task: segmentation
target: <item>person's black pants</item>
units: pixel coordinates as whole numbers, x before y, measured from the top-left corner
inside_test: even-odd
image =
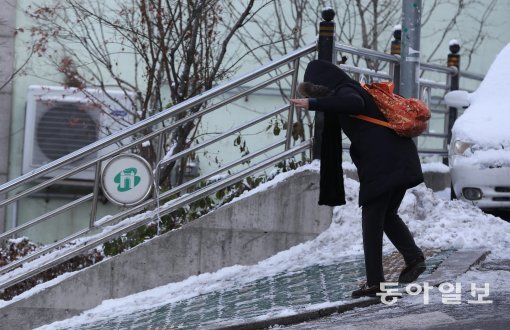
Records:
[[[413,238],[408,228],[399,216],[397,212],[405,193],[406,189],[395,189],[369,202],[362,206],[362,220],[363,242],[367,282],[368,286],[377,285],[385,281],[384,276],[382,261],[383,231],[396,248],[403,256],[407,264],[419,256],[423,256],[423,252],[417,247]]]

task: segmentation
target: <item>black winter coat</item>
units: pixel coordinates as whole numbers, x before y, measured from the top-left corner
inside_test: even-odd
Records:
[[[321,157],[321,182],[319,204],[332,206],[345,204],[345,196],[343,184],[343,174],[341,164],[341,129],[345,133],[351,142],[350,155],[357,169],[360,183],[359,205],[363,205],[373,199],[395,188],[411,188],[423,182],[423,176],[416,146],[412,139],[398,136],[394,130],[349,116],[353,114],[362,114],[382,120],[386,120],[375,104],[371,95],[337,66],[329,62],[316,60],[309,63],[305,72],[304,81],[314,84],[326,86],[332,91],[331,96],[320,97],[310,99],[310,110],[320,111],[324,113],[325,125],[322,136]]]

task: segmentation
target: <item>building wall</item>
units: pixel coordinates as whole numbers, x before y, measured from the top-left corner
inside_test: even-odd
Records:
[[[0,27],[0,87],[4,85],[9,79],[13,72],[14,64],[14,40],[15,10],[16,12],[15,2],[8,0],[0,0]],[[11,83],[9,83],[0,89],[0,184],[6,182],[8,175],[9,146],[10,144],[10,125],[12,106],[12,102],[13,88]],[[3,232],[4,226],[5,213],[3,209],[0,209],[0,232]],[[5,196],[0,196],[1,200]]]

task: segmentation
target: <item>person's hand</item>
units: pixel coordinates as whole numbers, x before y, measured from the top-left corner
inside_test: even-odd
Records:
[[[299,99],[290,99],[290,102],[296,106],[307,110],[309,109],[309,102],[308,98],[303,98]]]

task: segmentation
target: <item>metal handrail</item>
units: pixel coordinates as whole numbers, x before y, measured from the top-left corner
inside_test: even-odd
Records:
[[[343,44],[337,42],[335,45],[335,50],[341,51],[374,59],[386,61],[392,63],[399,64],[399,59],[397,56],[369,49]]]
[[[0,284],[0,288],[5,288],[89,249],[93,248],[98,241],[105,242],[148,222],[153,218],[141,220],[127,226],[121,226],[112,232],[97,236],[97,240],[87,240],[85,237],[131,216],[155,205],[155,197],[147,200],[138,205],[97,221],[95,215],[97,200],[99,170],[101,162],[155,137],[160,136],[183,124],[226,105],[242,97],[250,94],[291,75],[293,86],[297,83],[299,62],[302,57],[314,51],[316,45],[311,45],[295,51],[280,59],[267,64],[245,75],[222,84],[195,97],[178,104],[164,111],[82,148],[70,154],[23,175],[0,186],[0,193],[11,191],[29,183],[67,165],[75,162],[110,145],[129,139],[129,141],[115,150],[104,154],[26,189],[0,202],[0,206],[4,206],[68,178],[79,172],[92,166],[96,166],[96,177],[93,194],[89,194],[29,221],[0,235],[0,239],[4,239],[32,227],[85,202],[93,201],[90,223],[88,227],[43,248],[17,261],[0,268],[0,273],[4,274]],[[212,172],[194,179],[159,195],[159,200],[163,200],[177,193],[194,186],[201,181],[240,165],[278,147],[285,146],[286,151],[261,162],[268,165],[268,161],[278,161],[302,152],[310,147],[312,141],[308,140],[298,147],[291,148],[288,140],[292,137],[288,131],[286,139],[280,140],[260,150],[244,156]],[[289,112],[289,120],[292,120],[293,107],[287,104],[272,111],[190,148],[171,156],[158,164],[157,171],[166,164],[190,153],[270,118],[285,111]],[[130,138],[139,132],[156,125],[187,110],[202,104],[233,89],[268,74],[272,74],[262,82],[242,90],[231,97],[209,106],[137,139]],[[214,187],[226,187],[236,179],[250,174],[260,169],[262,165],[252,165],[247,169],[200,190],[201,194],[195,193],[190,195],[200,199],[204,192],[211,192]],[[25,267],[40,256],[50,253],[62,253],[56,250],[78,239],[86,240],[70,248],[62,255],[31,269]],[[191,201],[191,196],[172,201],[174,208],[182,207]],[[273,72],[288,64],[293,64],[294,68],[278,72],[273,76]],[[159,213],[169,212],[167,208],[161,207]],[[18,268],[14,273],[6,273]],[[295,95],[294,88],[291,94]],[[8,280],[4,281],[6,275]]]
[[[423,86],[440,89],[449,89],[450,87],[448,84],[444,83],[431,82],[431,81],[424,79],[420,79],[420,85]]]
[[[162,165],[180,158],[198,149],[220,140],[224,137],[229,136],[236,132],[260,122],[284,111],[289,109],[289,105],[285,105],[267,114],[262,115],[247,123],[234,128],[197,146],[198,147],[189,148],[180,153],[174,155],[163,162],[159,163]],[[9,234],[13,234],[33,226],[59,213],[63,212],[71,207],[90,199],[92,195],[83,196],[80,200],[72,202],[63,207],[57,209],[12,230],[0,236],[0,238],[5,237]],[[33,259],[38,256],[55,249],[57,247],[69,243],[69,240],[66,239],[53,245],[35,254],[30,256],[30,258],[22,259],[18,262],[9,264],[3,268],[0,268],[0,274],[17,267],[19,265]],[[217,171],[219,173],[224,171],[236,165],[243,163],[248,159],[253,157],[244,157],[236,162],[232,165],[224,167]],[[185,184],[170,191],[170,195],[182,190],[191,185]],[[89,233],[96,228],[92,226],[88,230],[80,233],[79,237]],[[154,199],[143,203],[143,207],[148,207],[154,203]],[[113,218],[109,219],[108,223],[115,221],[119,218]],[[283,143],[280,142],[272,145],[273,148]],[[203,180],[204,176],[199,178]],[[71,239],[77,238],[76,236]]]
[[[129,127],[107,136],[99,140],[38,168],[5,183],[0,186],[0,193],[4,193],[13,189],[21,184],[29,182],[44,175],[49,172],[60,168],[78,160],[109,145],[119,142],[141,131],[169,118],[185,111],[227,91],[270,72],[277,68],[313,51],[317,45],[312,44],[292,52],[285,56],[277,60],[271,62],[255,70],[248,74],[226,82],[199,95],[191,98],[132,125]]]
[[[481,81],[482,80],[484,79],[484,75],[475,73],[468,72],[460,70],[460,76],[463,77],[470,79],[477,80]]]
[[[94,194],[90,193],[72,202],[58,208],[47,213],[32,220],[28,222],[6,231],[0,235],[0,240],[10,237],[22,231],[32,227],[50,218],[62,213],[71,208],[75,206],[83,203],[92,199]]]
[[[42,183],[23,191],[0,202],[0,207],[11,203],[49,186],[55,183],[71,176],[85,169],[95,165],[99,162],[112,157],[142,142],[181,125],[234,101],[246,95],[250,94],[267,86],[297,71],[293,69],[284,72],[271,78],[264,82],[247,89],[219,103],[188,116],[179,121],[175,122],[161,130],[148,134],[141,138],[118,148],[114,151],[78,166],[59,176],[54,177],[45,181]],[[172,160],[176,159],[178,157],[173,157]],[[94,186],[97,187],[97,181]],[[83,157],[87,155],[86,153]]]
[[[83,230],[77,233],[71,237],[67,237],[21,259],[15,262],[0,268],[0,274],[5,273],[23,264],[35,259],[52,251],[63,245],[68,243],[75,239],[88,234],[100,227],[104,227],[132,214],[144,209],[155,203],[153,199],[151,199],[130,210],[126,210],[114,216],[108,218],[100,223],[96,223],[96,227]],[[279,146],[283,145],[286,141],[278,141],[273,144],[265,148],[261,149],[223,166],[217,170],[189,181],[162,194],[162,199],[187,189],[193,186],[200,181],[205,180],[220,173],[228,170],[242,163],[252,159]]]
[[[280,154],[262,161],[257,164],[252,166],[221,181],[212,184],[191,194],[183,196],[171,202],[171,204],[160,207],[159,211],[159,215],[164,215],[176,210],[183,206],[193,202],[240,181],[246,177],[269,166],[307,150],[311,148],[311,141],[309,140],[299,145]],[[88,250],[98,245],[106,242],[125,233],[135,229],[156,219],[157,214],[153,214],[137,222],[115,229],[107,235],[93,238],[89,241],[82,242],[76,247],[34,269],[30,269],[18,275],[15,275],[0,283],[0,290],[22,281],[63,262]],[[8,265],[0,270],[0,272],[13,269],[30,259],[31,260],[35,259],[32,255],[31,257]],[[161,194],[161,198],[167,198],[169,193]],[[73,239],[77,237],[75,234]]]
[[[428,63],[420,62],[420,69],[423,70],[427,70],[432,71],[449,74],[453,75],[457,74],[458,70],[455,67],[451,66],[440,66],[442,65]]]
[[[126,210],[114,216],[110,217],[106,220],[95,224],[97,226],[82,230],[69,237],[67,237],[44,248],[17,261],[0,268],[0,274],[2,274],[16,268],[20,265],[26,263],[52,251],[63,245],[67,244],[76,239],[85,235],[92,233],[93,231],[111,224],[123,218],[146,208],[154,204],[154,199],[150,199],[128,210]],[[234,161],[221,167],[221,168],[206,175],[201,176],[172,189],[160,195],[160,199],[164,199],[188,188],[201,181],[228,170],[275,148],[284,144],[285,140],[278,141],[265,148],[245,156],[236,161]],[[114,238],[113,236],[109,235],[108,239]],[[0,289],[3,288],[3,284],[0,284]],[[140,226],[147,222],[139,223]],[[297,153],[302,151],[300,148]],[[309,140],[307,143],[311,143]],[[89,244],[89,250],[91,247]],[[279,156],[286,154],[284,153]]]
[[[193,152],[204,147],[219,141],[225,137],[230,136],[234,133],[238,132],[255,124],[259,123],[276,115],[290,108],[290,105],[285,105],[277,109],[262,116],[261,116],[254,120],[239,126],[231,129],[225,132],[194,147],[189,148],[171,156],[160,163],[160,167],[161,167]]]
[[[348,65],[342,64],[340,66],[343,70],[347,72],[360,74],[367,75],[373,77],[385,79],[392,79],[392,78],[387,72],[381,71],[377,71],[365,68],[356,67]]]

